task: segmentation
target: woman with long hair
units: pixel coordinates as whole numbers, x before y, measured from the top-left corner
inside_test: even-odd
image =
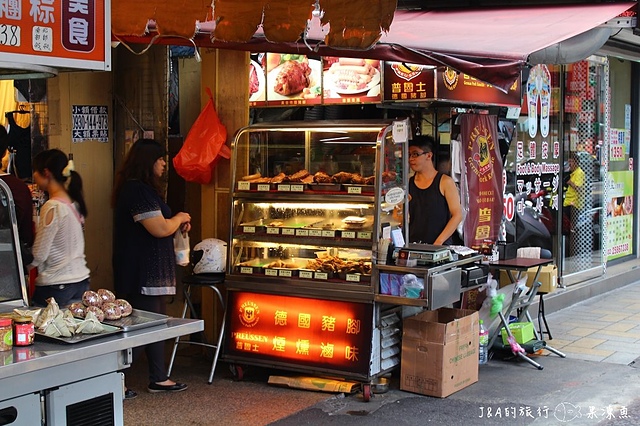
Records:
[[[32,253],[34,258],[28,268],[38,267],[38,271],[32,303],[38,306],[46,306],[47,300],[52,296],[62,308],[76,301],[81,301],[83,293],[89,289],[89,281],[90,271],[87,266],[84,252],[85,246],[83,227],[87,209],[83,194],[81,177],[74,169],[74,162],[58,149],[50,149],[39,153],[33,158],[34,180],[37,185],[48,194],[48,199],[41,208]]]
[[[117,173],[112,196],[115,223],[114,228],[113,255],[114,283],[117,296],[128,300],[134,308],[162,314],[166,312],[165,296],[176,294],[175,259],[173,236],[179,230],[185,232],[190,229],[190,214],[182,212],[172,215],[171,210],[162,197],[162,178],[166,165],[164,148],[153,139],[139,139],[132,145],[121,168]],[[187,385],[170,380],[166,374],[164,355],[165,342],[157,342],[144,346],[149,365],[149,392],[173,392],[185,390]]]

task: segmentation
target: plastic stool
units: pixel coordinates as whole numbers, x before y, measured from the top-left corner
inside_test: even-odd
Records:
[[[539,290],[538,294],[539,298],[538,311],[538,322],[540,338],[544,340],[544,334],[547,334],[549,336],[549,340],[553,340],[546,318],[545,314],[544,301],[544,295],[548,293],[544,292],[540,292]]]
[[[224,283],[225,273],[210,273],[208,274],[189,275],[184,277],[182,281],[184,286],[183,291],[185,299],[182,318],[186,318],[187,308],[190,312],[190,318],[194,319],[198,319],[190,297],[192,286],[208,287],[215,292],[222,308],[223,314],[223,319],[219,331],[218,339],[216,344],[212,344],[207,342],[203,332],[203,342],[180,340],[180,336],[176,337],[168,369],[167,375],[170,376],[179,343],[188,344],[193,344],[203,346],[214,349],[214,354],[208,384],[212,383],[215,370],[221,348],[224,333],[226,316],[226,308],[222,294],[218,286]]]

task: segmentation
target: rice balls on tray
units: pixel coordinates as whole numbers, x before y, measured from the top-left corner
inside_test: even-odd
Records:
[[[131,315],[133,309],[129,302],[123,299],[116,299],[114,293],[106,289],[99,289],[96,291],[88,290],[83,293],[82,299],[82,303],[77,302],[70,305],[69,309],[75,318],[84,318],[89,311],[94,312],[99,321],[108,320],[116,320]]]

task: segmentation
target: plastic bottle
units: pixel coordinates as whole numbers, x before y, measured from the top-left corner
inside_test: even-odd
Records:
[[[479,364],[486,364],[488,361],[488,353],[489,335],[488,330],[486,330],[483,324],[483,320],[479,320]]]

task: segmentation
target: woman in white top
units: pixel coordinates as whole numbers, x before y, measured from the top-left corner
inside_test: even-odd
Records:
[[[49,199],[41,208],[32,251],[34,258],[30,266],[39,268],[32,303],[37,306],[46,306],[48,298],[53,297],[61,308],[81,299],[84,292],[89,289],[89,278],[90,272],[85,261],[83,225],[87,212],[82,189],[82,181],[79,174],[74,171],[73,161],[57,148],[38,153],[33,160],[34,180],[40,188],[48,193]]]

